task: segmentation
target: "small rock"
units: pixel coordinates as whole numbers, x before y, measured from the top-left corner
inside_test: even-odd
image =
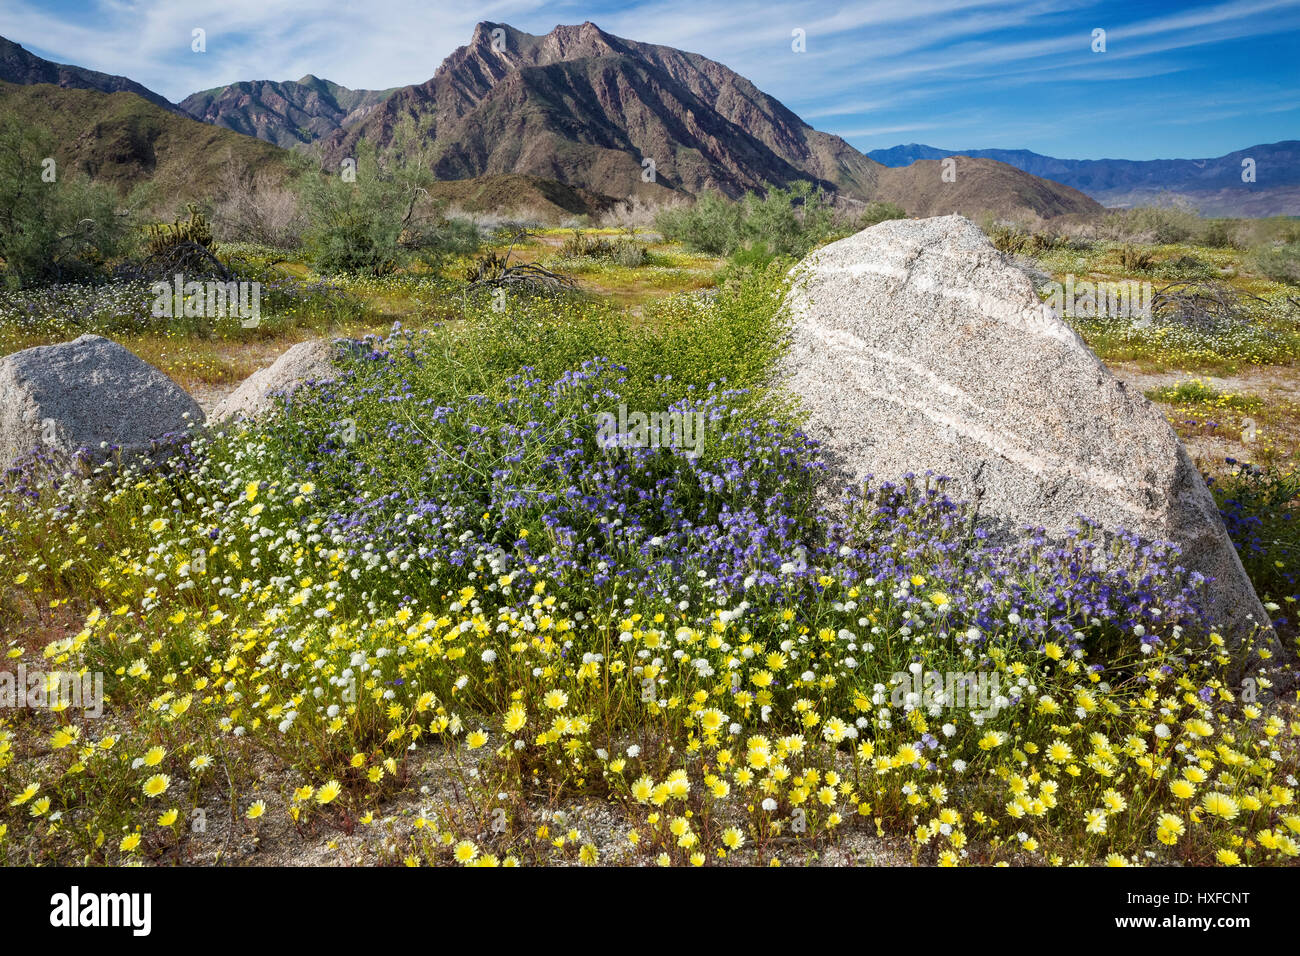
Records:
[[[271,365],[252,374],[216,407],[212,416],[214,423],[237,418],[255,418],[275,407],[277,394],[290,394],[304,383],[332,381],[337,374],[335,358],[340,348],[356,348],[358,344],[351,340],[341,339],[336,341],[314,340],[300,343],[290,348]]]

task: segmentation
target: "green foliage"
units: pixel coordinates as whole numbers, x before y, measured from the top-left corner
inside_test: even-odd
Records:
[[[434,180],[425,131],[408,121],[396,130],[389,148],[382,152],[365,140],[358,142],[354,181],[345,180],[343,172],[303,176],[300,181],[300,198],[309,226],[304,238],[319,272],[356,272],[373,275],[389,274],[416,261],[434,269],[449,257],[473,252],[479,245],[478,230],[471,223],[447,219],[427,197],[427,189]]]
[[[1164,260],[1155,264],[1150,270],[1153,276],[1164,279],[1181,280],[1210,280],[1217,276],[1217,271],[1213,265],[1193,256],[1185,255],[1180,255],[1173,258]]]
[[[191,243],[211,250],[214,240],[209,222],[195,204],[189,204],[189,218],[185,220],[176,219],[172,224],[151,224],[145,228],[148,236],[147,252],[152,255],[165,254],[179,245]]]
[[[1235,248],[1237,244],[1235,232],[1230,221],[1222,220],[1209,220],[1204,225],[1196,241],[1201,245],[1214,248]]]
[[[682,242],[689,250],[711,254],[731,256],[744,248],[748,265],[761,264],[779,257],[800,258],[831,236],[835,227],[834,211],[827,197],[808,182],[798,182],[788,189],[770,188],[763,197],[751,192],[738,202],[708,193],[691,206],[671,208],[661,213],[656,221],[657,228],[668,239]],[[875,210],[888,214],[891,210]]]
[[[744,240],[753,248],[764,249],[772,258],[784,256],[801,258],[832,234],[833,210],[826,195],[806,182],[799,182],[789,189],[770,189],[764,198],[752,193],[746,195],[743,201]]]
[[[887,220],[907,218],[907,213],[903,208],[893,203],[881,201],[874,201],[867,204],[864,210],[857,218],[855,224],[855,230],[860,230]]]
[[[56,181],[46,182],[41,175],[55,152],[53,137],[46,131],[30,125],[11,113],[0,115],[0,257],[4,262],[4,281],[11,287],[28,286],[45,282],[89,279],[103,272],[109,260],[130,248],[128,219],[119,213],[117,196],[108,187],[91,183],[83,177],[55,170]]]
[[[585,258],[609,261],[621,266],[634,268],[647,264],[651,258],[644,244],[638,243],[626,237],[617,239],[586,233],[575,229],[562,245],[559,252],[560,258]]]
[[[1246,465],[1240,467],[1233,473],[1212,483],[1211,487],[1244,567],[1261,598],[1289,604],[1283,611],[1289,616],[1294,614],[1293,602],[1298,598],[1297,560],[1300,555],[1300,471],[1282,472],[1272,468],[1264,469]]]
[[[1144,395],[1153,401],[1175,404],[1204,404],[1211,403],[1220,408],[1229,408],[1246,411],[1259,408],[1263,401],[1256,396],[1223,392],[1200,379],[1190,379],[1147,391]]]
[[[1192,211],[1180,208],[1166,207],[1139,207],[1129,210],[1113,211],[1104,218],[1102,225],[1103,231],[1113,235],[1115,239],[1146,241],[1162,244],[1171,244],[1184,242],[1203,231],[1204,226],[1201,219]]]
[[[990,240],[998,250],[1008,254],[1039,255],[1062,244],[1062,240],[1057,237],[1038,232],[1026,232],[1009,225],[992,225],[986,228]]]
[[[504,379],[529,366],[540,379],[553,380],[589,359],[602,356],[629,369],[624,389],[629,401],[663,397],[666,379],[670,398],[682,397],[686,389],[724,380],[730,387],[754,389],[753,401],[762,399],[769,371],[785,344],[782,304],[787,274],[777,263],[704,294],[681,294],[647,304],[641,320],[636,320],[610,302],[569,294],[559,296],[511,295],[503,314],[490,295],[468,296],[462,307],[463,321],[444,327],[448,338],[447,367],[443,369],[449,389],[492,395]]]
[[[1126,244],[1118,250],[1118,257],[1121,268],[1130,273],[1150,271],[1155,263],[1155,257],[1152,250],[1130,244]]]
[[[681,242],[688,250],[718,256],[727,255],[739,245],[743,213],[740,204],[716,193],[705,193],[691,206],[671,207],[661,211],[656,218],[656,227],[666,239]]]
[[[1266,246],[1256,250],[1253,256],[1255,267],[1264,275],[1276,281],[1294,285],[1300,285],[1300,242],[1290,242],[1286,244]]]

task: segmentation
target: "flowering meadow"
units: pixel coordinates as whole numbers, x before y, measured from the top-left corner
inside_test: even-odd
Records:
[[[182,437],[167,458],[51,477],[37,456],[8,473],[0,500],[0,616],[39,613],[52,640],[2,647],[9,668],[103,676],[106,699],[99,719],[76,707],[0,711],[0,863],[183,863],[214,841],[224,849],[273,832],[289,846],[374,832],[370,861],[416,864],[799,864],[848,845],[885,847],[896,862],[1011,865],[1292,864],[1300,855],[1296,743],[1300,719],[1277,694],[1280,664],[1264,641],[1232,649],[1199,608],[1203,582],[1182,570],[1176,550],[1086,523],[1063,540],[991,538],[936,474],[853,488],[830,488],[819,447],[799,430],[797,410],[769,381],[781,340],[781,279],[760,272],[727,284],[713,299],[679,296],[656,305],[652,322],[624,323],[600,306],[514,300],[508,323],[490,312],[414,333],[399,327],[340,352],[340,378],[294,392],[269,418]],[[702,415],[704,453],[692,458],[673,448],[600,448],[594,420],[621,405]]]

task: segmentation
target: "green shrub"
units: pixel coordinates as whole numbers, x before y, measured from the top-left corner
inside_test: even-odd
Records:
[[[1220,220],[1212,220],[1206,223],[1197,241],[1200,245],[1215,248],[1236,248],[1238,244],[1236,238],[1234,229],[1230,221]]]
[[[860,230],[887,220],[907,218],[907,212],[901,207],[892,203],[880,201],[874,201],[867,204],[864,210],[858,217],[855,224],[856,230]]]
[[[1036,256],[1066,244],[1063,238],[1040,232],[1028,232],[1007,224],[986,224],[984,228],[990,240],[996,248],[1005,253]]]
[[[452,256],[470,254],[479,247],[479,231],[472,223],[445,218],[440,208],[425,199],[427,188],[434,180],[426,139],[415,123],[407,121],[394,132],[392,143],[382,153],[372,144],[360,140],[356,155],[355,181],[345,181],[341,174],[304,175],[300,180],[300,198],[309,226],[304,237],[318,272],[352,272],[382,276],[417,261],[433,269]]]
[[[627,238],[615,239],[587,234],[575,229],[560,247],[559,255],[563,258],[585,258],[610,261],[624,267],[640,267],[649,261],[648,251],[644,245]]]
[[[120,209],[117,195],[107,187],[54,167],[55,181],[46,183],[42,174],[57,151],[52,136],[9,113],[0,115],[0,257],[4,263],[4,281],[11,287],[38,285],[46,282],[83,280],[102,274],[110,259],[127,253],[132,241],[129,218]]]
[[[1120,214],[1122,239],[1137,239],[1145,237],[1156,244],[1172,244],[1186,241],[1203,230],[1201,220],[1195,213],[1185,209],[1166,207],[1139,207]]]
[[[1165,279],[1178,280],[1207,280],[1215,278],[1217,274],[1215,267],[1193,256],[1182,255],[1155,264],[1150,270],[1154,276]]]
[[[650,254],[645,245],[627,240],[622,240],[615,244],[615,250],[612,258],[615,263],[621,266],[635,268],[648,264],[650,260]]]
[[[1200,379],[1188,379],[1169,385],[1149,390],[1145,394],[1149,400],[1173,404],[1213,404],[1219,408],[1252,411],[1261,407],[1264,401],[1258,397],[1248,394],[1223,392]]]
[[[658,230],[668,239],[682,242],[691,251],[730,256],[742,249],[750,250],[746,258],[751,264],[763,264],[779,257],[800,258],[835,232],[834,210],[826,196],[807,182],[798,182],[788,189],[770,188],[764,196],[751,192],[737,202],[710,193],[702,197],[691,207],[677,207],[663,211],[656,221]]]
[[[706,193],[698,198],[693,205],[670,207],[663,210],[656,216],[656,228],[667,239],[680,242],[689,250],[719,256],[728,254],[740,245],[743,213],[740,204],[716,193]]]
[[[1293,242],[1282,245],[1262,247],[1256,250],[1253,256],[1255,267],[1264,275],[1276,281],[1294,285],[1300,284],[1300,242]]]
[[[769,371],[785,344],[782,304],[787,271],[775,263],[764,270],[755,270],[704,296],[683,293],[645,304],[643,317],[635,321],[610,301],[569,294],[544,296],[524,293],[509,295],[504,313],[490,295],[468,297],[461,309],[465,320],[447,328],[455,340],[455,368],[447,371],[459,390],[493,395],[501,382],[528,366],[541,379],[555,379],[593,357],[604,357],[627,368],[626,394],[636,399],[662,395],[664,378],[675,383],[669,391],[675,399],[692,386],[703,388],[710,382],[725,381],[732,387],[755,389],[754,400],[766,386]]]
[[[1155,257],[1152,250],[1129,244],[1126,244],[1119,249],[1118,256],[1120,267],[1129,272],[1146,272],[1151,270],[1155,263]]]

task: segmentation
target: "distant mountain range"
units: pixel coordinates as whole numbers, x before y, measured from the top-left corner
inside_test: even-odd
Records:
[[[198,198],[221,170],[213,149],[255,168],[293,167],[283,149],[314,151],[329,169],[355,153],[360,139],[388,148],[396,126],[410,116],[427,124],[437,177],[466,185],[440,191],[480,203],[509,200],[515,189],[556,210],[598,209],[629,195],[658,200],[717,191],[730,196],[810,180],[849,202],[887,201],[916,216],[952,213],[1003,218],[1093,217],[1107,204],[1165,201],[1181,195],[1211,214],[1259,215],[1300,211],[1299,142],[1254,147],[1214,161],[1063,161],[1021,150],[948,151],[915,144],[864,155],[839,137],[817,130],[734,71],[701,55],[617,37],[588,22],[535,36],[501,23],[482,22],[467,44],[449,55],[426,82],[388,90],[353,90],[310,74],[296,81],[249,80],[196,93],[175,104],[129,79],[44,60],[0,37],[0,80],[39,91],[62,86],[62,93],[0,91],[0,104],[18,108],[25,120],[57,130],[80,168],[125,187],[164,168],[182,193]],[[1258,183],[1240,184],[1240,157],[1255,159]],[[955,182],[945,177],[942,159],[958,155]],[[186,138],[207,144],[203,153],[183,147]],[[190,121],[223,135],[199,134]],[[188,188],[184,182],[186,163],[195,170]],[[132,107],[121,95],[149,106]]]
[[[851,199],[895,201],[910,211],[913,201],[889,188],[897,179],[839,137],[813,129],[785,106],[727,67],[701,55],[613,36],[592,23],[559,27],[539,37],[500,23],[484,22],[476,27],[469,43],[450,54],[426,83],[398,89],[361,121],[337,130],[322,143],[326,160],[334,163],[353,153],[360,137],[386,145],[396,124],[409,115],[429,123],[435,150],[435,171],[445,180],[512,173],[537,176],[615,196],[637,194],[650,197],[715,190],[731,196],[808,179]],[[1015,191],[981,189],[982,171],[975,170],[964,195],[952,190],[953,211],[1004,213],[1023,209],[1023,197],[1036,194],[1028,178],[1010,169],[1026,188]],[[1088,215],[1100,210],[1082,194],[1054,185],[1048,187],[1054,211]]]
[[[888,167],[907,166],[919,160],[934,160],[954,156],[982,157],[1011,165],[1026,172],[1076,188],[1107,206],[1120,207],[1184,201],[1209,216],[1300,215],[1300,141],[1290,140],[1269,144],[1261,144],[1210,159],[1135,160],[1076,160],[1055,158],[1026,150],[990,149],[947,150],[921,144],[911,144],[870,151],[867,155]],[[1243,161],[1254,160],[1255,183],[1242,182]]]

